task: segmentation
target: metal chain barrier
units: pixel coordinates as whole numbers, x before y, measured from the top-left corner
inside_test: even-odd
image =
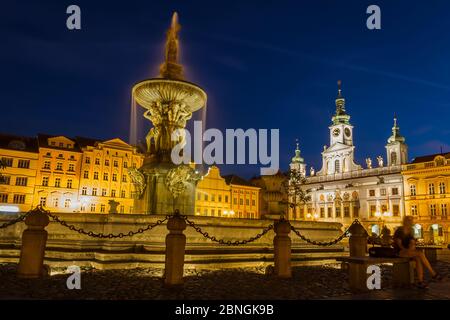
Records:
[[[115,234],[111,233],[107,234],[102,233],[98,233],[91,231],[87,231],[82,228],[77,228],[76,226],[69,224],[61,219],[57,216],[47,212],[47,215],[57,222],[73,231],[92,237],[97,238],[110,238],[108,239],[117,238],[130,237],[150,230],[157,226],[163,224],[171,216],[166,216],[164,219],[158,220],[155,223],[147,225],[148,226],[144,228],[140,228],[136,231],[130,231],[127,233],[121,233]]]
[[[313,245],[322,246],[329,246],[334,245],[341,241],[341,240],[349,235],[349,231],[350,227],[354,224],[360,224],[360,223],[357,219],[353,221],[352,225],[351,225],[345,230],[343,234],[334,240],[326,242],[322,242],[313,240],[307,238],[298,231],[294,226],[290,225],[293,232],[303,240],[308,243]]]
[[[196,222],[189,220],[186,215],[182,216],[180,216],[184,219],[185,219],[189,226],[193,228],[196,231],[201,234],[206,238],[212,241],[217,243],[226,245],[231,246],[243,245],[255,241],[263,236],[268,232],[274,228],[274,225],[272,224],[267,227],[261,232],[255,236],[245,240],[237,240],[233,241],[229,240],[226,241],[222,239],[218,239],[215,237],[210,235],[194,223]]]
[[[0,224],[0,229],[6,228],[17,223],[24,221],[26,217],[31,213],[29,212],[26,213],[19,217],[10,221],[6,222],[1,225]]]

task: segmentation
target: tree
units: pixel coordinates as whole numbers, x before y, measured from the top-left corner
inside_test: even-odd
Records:
[[[283,187],[285,191],[286,199],[282,202],[287,205],[287,216],[290,208],[296,213],[296,209],[299,205],[304,204],[310,201],[311,197],[309,194],[310,191],[303,186],[306,184],[306,179],[304,175],[298,170],[294,169],[290,169],[287,174],[284,182],[283,183]]]

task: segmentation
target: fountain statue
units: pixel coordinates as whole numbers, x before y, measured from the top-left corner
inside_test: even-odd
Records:
[[[180,143],[184,143],[184,129],[188,120],[192,118],[192,113],[200,109],[206,105],[207,95],[199,86],[184,80],[183,68],[179,61],[179,51],[178,34],[180,27],[176,11],[172,18],[171,25],[166,34],[165,55],[165,60],[160,67],[160,77],[144,80],[136,84],[132,90],[132,98],[137,104],[146,109],[143,116],[153,124],[146,137],[146,151],[143,165],[140,169],[130,168],[129,172],[137,190],[136,211],[154,214],[168,214],[177,209],[184,214],[194,214],[195,186],[200,177],[193,167],[184,164],[176,165],[171,161],[171,152],[173,147]]]

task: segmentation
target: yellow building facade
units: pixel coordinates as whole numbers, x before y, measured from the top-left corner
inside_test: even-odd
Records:
[[[120,213],[135,213],[134,206],[135,191],[133,182],[128,173],[128,168],[138,168],[142,165],[143,157],[136,147],[130,145],[119,139],[101,141],[79,137],[73,138],[62,136],[54,136],[39,134],[37,138],[21,137],[6,135],[0,135],[0,158],[7,168],[0,170],[0,211],[7,212],[26,212],[40,204],[52,212]]]
[[[195,215],[237,218],[260,219],[259,204],[259,196],[260,188],[253,185],[247,181],[235,175],[221,177],[219,167],[212,166],[198,183],[196,191],[195,211]]]
[[[31,138],[9,135],[0,135],[0,158],[5,168],[0,170],[0,211],[5,212],[25,212],[30,210],[33,204],[34,190],[36,176],[36,172],[38,165],[38,152],[37,141]]]
[[[450,242],[449,234],[450,230],[449,212],[450,208],[450,153],[419,157],[415,158],[410,164],[404,166],[402,171],[405,193],[405,204],[406,214],[413,216],[416,223],[415,228],[416,237],[421,238],[426,242],[434,243],[438,244]]]
[[[128,173],[128,168],[137,168],[141,167],[143,160],[143,155],[139,153],[136,148],[126,143],[120,139],[114,139],[102,142],[79,138],[77,140],[82,152],[81,168],[80,172],[79,203],[80,212],[107,213],[112,213],[116,207],[117,213],[136,213],[134,209],[134,185]]]

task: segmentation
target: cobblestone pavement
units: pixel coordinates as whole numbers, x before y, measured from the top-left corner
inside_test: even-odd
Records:
[[[97,270],[93,269],[82,269],[81,282],[82,290],[67,290],[66,285],[67,275],[64,270],[45,279],[18,279],[15,275],[17,264],[0,264],[0,299],[162,299],[166,300],[177,299],[257,299],[270,300],[281,299],[285,300],[302,299],[450,299],[450,263],[438,262],[434,267],[446,276],[443,282],[431,284],[428,290],[411,289],[407,290],[392,289],[391,282],[391,266],[382,266],[383,277],[382,284],[382,290],[378,290],[367,295],[351,295],[348,286],[348,277],[345,271],[340,270],[338,264],[315,266],[303,266],[293,268],[293,279],[285,280],[266,275],[263,268],[247,268],[201,271],[189,270],[185,272],[186,280],[182,289],[167,289],[163,287],[161,277],[162,269]]]

